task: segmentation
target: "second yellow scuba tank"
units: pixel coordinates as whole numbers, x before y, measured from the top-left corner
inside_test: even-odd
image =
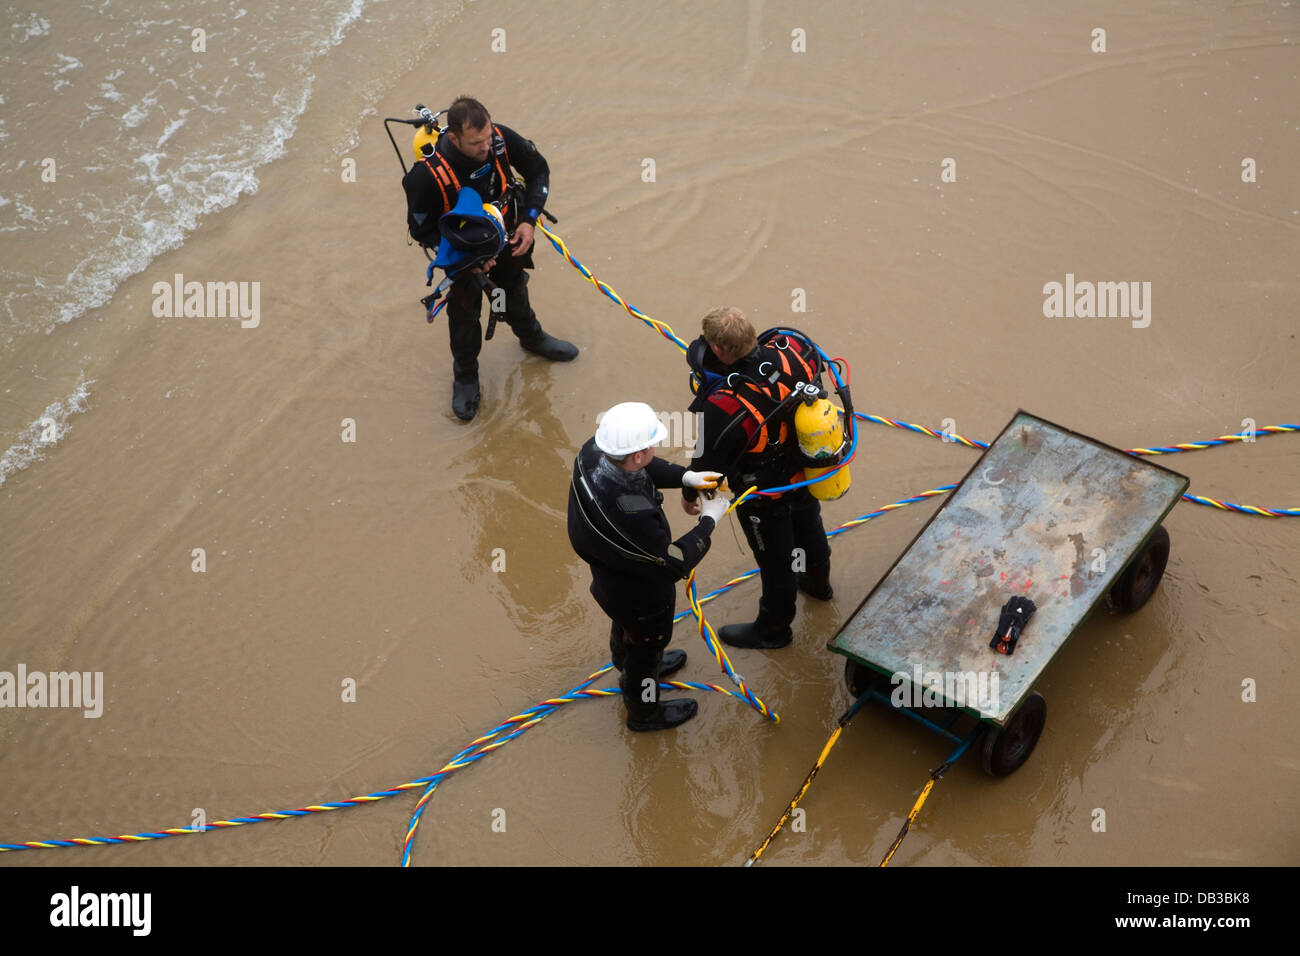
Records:
[[[800,451],[808,460],[825,461],[825,467],[804,467],[805,479],[813,479],[831,470],[841,462],[845,444],[844,435],[843,410],[835,406],[827,398],[817,398],[809,402],[801,402],[795,410],[794,426]],[[846,493],[851,484],[850,469],[844,465],[834,475],[807,488],[817,500],[834,500]]]

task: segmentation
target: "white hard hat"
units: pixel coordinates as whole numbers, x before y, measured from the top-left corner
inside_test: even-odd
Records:
[[[668,431],[650,406],[641,402],[627,402],[616,405],[604,413],[600,420],[595,436],[596,446],[604,453],[616,456],[624,456],[650,447],[662,441],[667,435]]]

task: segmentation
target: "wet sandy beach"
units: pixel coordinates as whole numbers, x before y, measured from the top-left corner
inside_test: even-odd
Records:
[[[543,327],[582,348],[570,365],[525,355],[504,326],[482,351],[483,411],[468,425],[453,418],[446,320],[423,321],[424,257],[406,238],[400,168],[379,120],[468,93],[535,143],[551,164],[551,208],[571,252],[626,299],[691,340],[708,308],[734,303],[760,328],[791,323],[851,362],[857,409],[991,441],[1019,407],[1121,449],[1186,442],[1298,420],[1300,257],[1300,8],[1295,3],[1049,6],[1012,2],[965,12],[927,4],[648,3],[632,9],[589,3],[398,4],[364,13],[312,65],[315,81],[282,157],[256,167],[258,190],[201,217],[182,243],[118,282],[108,301],[67,322],[6,327],[0,407],[12,443],[52,399],[92,382],[64,437],[0,485],[0,670],[103,672],[103,716],[66,709],[0,709],[0,843],[124,834],[341,800],[424,777],[497,722],[576,684],[607,661],[607,622],[588,594],[589,574],[564,535],[570,466],[602,410],[629,399],[680,412],[690,401],[685,361],[670,343],[616,307],[544,244],[529,289]],[[1135,616],[1095,612],[1044,675],[1048,725],[1028,764],[995,782],[969,756],[942,779],[892,865],[1271,865],[1300,863],[1297,661],[1300,520],[1236,515],[1183,502],[1167,518],[1173,552],[1160,590]],[[791,648],[730,655],[751,686],[784,717],[777,727],[722,694],[700,693],[700,716],[668,734],[629,734],[616,700],[577,702],[438,788],[421,822],[415,865],[738,865],[770,830],[850,700],[828,641],[943,500],[889,513],[833,540],[832,602],[801,601]],[[867,709],[854,720],[804,802],[807,831],[779,836],[763,865],[877,864],[946,745],[888,713]],[[154,844],[0,854],[1,866],[389,865],[398,862],[413,794],[366,807]],[[822,507],[827,528],[966,474],[976,451],[864,423],[849,495]],[[1190,493],[1272,508],[1300,507],[1300,437],[1284,435],[1155,460],[1191,477]],[[179,275],[194,281],[259,282],[260,320],[155,317],[153,285]],[[1147,317],[1047,317],[1043,286],[1070,281],[1150,283]],[[697,575],[706,591],[755,565],[731,518]],[[37,180],[36,156],[75,157],[75,138],[45,130],[37,142],[0,141],[29,164],[7,176]],[[0,232],[7,292],[32,286],[30,235]],[[705,607],[713,626],[752,618],[759,590],[750,582]],[[720,674],[688,622],[673,637],[691,656],[682,679],[718,683]],[[60,50],[58,30],[5,48],[9,76]],[[671,491],[665,506],[677,534],[689,527]],[[87,171],[53,189],[96,189]]]

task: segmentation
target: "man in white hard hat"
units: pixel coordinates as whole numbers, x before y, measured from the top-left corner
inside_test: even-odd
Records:
[[[688,698],[659,702],[658,679],[686,664],[684,651],[664,651],[671,638],[678,580],[686,578],[708,551],[712,531],[728,509],[723,495],[709,496],[723,476],[716,472],[694,472],[654,456],[654,448],[668,432],[651,407],[638,401],[618,404],[604,414],[594,437],[586,442],[575,460],[568,505],[568,530],[572,547],[592,567],[591,595],[611,620],[610,646],[613,662],[621,672],[620,684],[627,711],[627,727],[634,731],[664,730],[682,723],[697,713],[697,701]],[[693,530],[673,541],[658,488],[690,488],[707,492],[702,501],[682,502],[687,514],[702,514]]]

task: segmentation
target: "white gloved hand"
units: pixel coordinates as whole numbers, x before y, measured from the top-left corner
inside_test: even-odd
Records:
[[[701,496],[701,509],[703,516],[707,516],[713,518],[715,525],[719,524],[723,516],[729,507],[729,503],[725,497],[719,494],[710,498]]]
[[[687,488],[712,490],[716,488],[723,477],[721,473],[711,471],[699,472],[687,470],[682,476],[682,487]]]

